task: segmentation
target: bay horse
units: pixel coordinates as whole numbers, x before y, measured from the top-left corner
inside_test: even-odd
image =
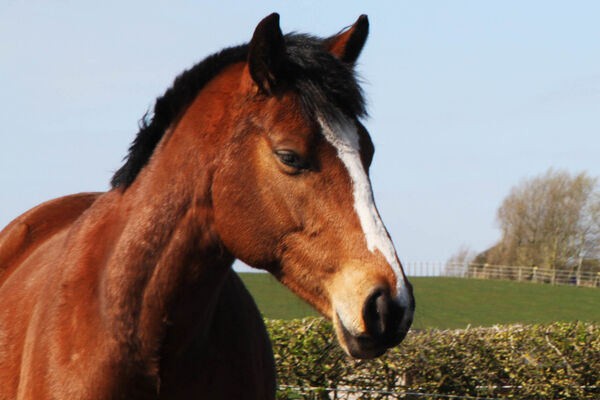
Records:
[[[258,309],[231,266],[236,258],[270,273],[333,322],[339,343],[353,358],[376,358],[403,339],[412,323],[414,299],[391,240],[375,207],[368,172],[375,148],[360,119],[365,116],[364,99],[353,68],[368,35],[368,18],[362,15],[354,25],[327,39],[300,34],[282,34],[277,13],[259,22],[249,44],[221,50],[180,75],[162,97],[157,98],[152,117],[144,117],[122,167],[115,173],[109,192],[76,194],[45,202],[15,219],[0,234],[0,399],[272,399],[275,395],[274,361],[268,336]]]

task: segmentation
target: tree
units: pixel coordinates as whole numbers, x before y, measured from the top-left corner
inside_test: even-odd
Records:
[[[471,263],[477,254],[466,245],[462,245],[455,254],[454,254],[448,259],[447,263],[452,264],[467,264]]]
[[[468,274],[471,267],[471,264],[477,255],[478,254],[465,245],[462,245],[455,254],[452,255],[447,261],[445,267],[445,274],[451,276],[455,275]]]
[[[550,169],[545,173],[531,179],[525,180],[513,188],[498,210],[497,219],[502,231],[502,237],[498,244],[487,252],[487,263],[492,264],[534,266],[551,269],[574,269],[581,268],[584,260],[597,259],[600,254],[600,194],[597,189],[597,179],[589,176],[584,172],[573,176],[567,172]]]

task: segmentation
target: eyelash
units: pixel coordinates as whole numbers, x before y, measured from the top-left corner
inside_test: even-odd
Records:
[[[282,150],[274,152],[282,163],[299,171],[302,170],[308,169],[309,165],[305,159],[295,152],[291,150]]]

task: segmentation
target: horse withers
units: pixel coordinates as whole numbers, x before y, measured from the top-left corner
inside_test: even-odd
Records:
[[[167,92],[156,101],[153,115],[143,120],[123,166],[114,174],[111,190],[105,193],[81,193],[46,202],[17,218],[0,233],[0,399],[172,399],[180,398],[269,399],[275,395],[275,377],[272,350],[260,313],[231,266],[235,258],[269,272],[334,323],[340,345],[354,358],[373,358],[402,341],[412,322],[414,307],[413,293],[374,203],[368,172],[375,149],[360,119],[365,115],[364,100],[353,69],[368,34],[368,18],[362,15],[353,26],[327,39],[298,34],[282,35],[277,13],[260,21],[249,44],[222,50],[181,74]]]

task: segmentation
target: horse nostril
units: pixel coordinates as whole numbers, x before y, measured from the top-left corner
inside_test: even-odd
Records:
[[[379,338],[391,336],[396,336],[398,328],[402,318],[403,311],[401,306],[391,299],[389,292],[383,288],[376,288],[367,299],[363,309],[363,317],[367,333],[374,338]]]

